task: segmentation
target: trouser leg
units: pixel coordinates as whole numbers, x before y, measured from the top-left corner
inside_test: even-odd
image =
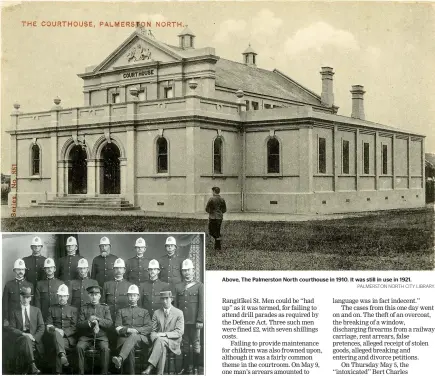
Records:
[[[101,370],[102,374],[107,374],[109,365],[110,355],[109,343],[105,341],[99,341],[98,343],[98,347],[100,351],[101,363]]]
[[[77,344],[76,349],[78,357],[79,374],[84,374],[84,355],[86,350],[90,347],[90,343],[85,341],[79,341]]]
[[[35,344],[29,337],[25,336],[20,336],[17,340],[18,357],[21,359],[21,363],[23,363],[27,366],[34,362],[34,355],[33,353],[35,348]]]
[[[119,355],[121,356],[128,368],[129,369],[127,369],[130,374],[134,374],[135,364],[134,348],[141,340],[140,336],[135,334],[133,334],[128,337],[127,338],[123,344]]]
[[[154,342],[152,352],[148,362],[158,369],[158,374],[163,374],[165,364],[167,348],[169,346],[169,342],[167,338],[162,337],[158,337]]]

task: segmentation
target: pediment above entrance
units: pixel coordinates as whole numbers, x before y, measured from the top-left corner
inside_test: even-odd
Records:
[[[168,46],[158,41],[151,36],[147,36],[140,32],[136,31],[101,63],[94,69],[92,73],[97,73],[114,70],[121,68],[133,67],[143,63],[164,62],[162,63],[181,61],[182,57]]]

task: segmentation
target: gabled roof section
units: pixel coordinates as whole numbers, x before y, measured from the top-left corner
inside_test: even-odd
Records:
[[[181,61],[183,57],[180,52],[175,50],[168,45],[163,43],[152,37],[152,34],[147,34],[138,28],[117,48],[104,60],[93,69],[92,73],[97,73],[108,70],[117,66],[117,65],[124,66],[128,64],[131,60],[136,61],[141,59],[143,57],[142,62],[155,61],[161,61],[162,58],[168,61]],[[153,53],[159,57],[157,59],[153,58]],[[135,50],[136,47],[138,51]]]
[[[277,70],[271,71],[220,58],[216,64],[216,86],[218,86],[236,90],[240,89],[246,92],[256,93],[282,99],[295,101],[317,106],[322,106],[321,101],[321,97],[298,83]]]

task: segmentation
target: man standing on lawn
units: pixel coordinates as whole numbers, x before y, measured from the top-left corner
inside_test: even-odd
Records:
[[[221,226],[223,218],[223,215],[226,211],[226,203],[224,199],[220,195],[220,187],[213,187],[212,190],[213,196],[208,201],[206,207],[206,212],[209,213],[209,233],[215,240],[215,250],[221,250]]]

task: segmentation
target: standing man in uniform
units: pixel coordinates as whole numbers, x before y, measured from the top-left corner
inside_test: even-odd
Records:
[[[40,309],[36,307],[31,306],[30,303],[32,296],[32,291],[30,287],[26,287],[22,286],[20,293],[20,299],[21,307],[11,313],[10,322],[11,331],[17,338],[15,342],[15,354],[20,361],[20,364],[28,368],[28,373],[33,374],[40,374],[40,370],[36,367],[34,351],[42,358],[43,351],[42,336],[45,330],[44,323]]]
[[[163,374],[165,364],[167,349],[177,355],[181,354],[180,346],[181,340],[184,330],[184,323],[183,312],[172,305],[172,291],[164,291],[160,293],[162,303],[162,307],[155,312],[152,321],[152,331],[150,336],[153,346],[151,354],[148,360],[149,366],[141,373],[144,375],[149,375],[157,367],[157,374]]]
[[[182,258],[176,254],[177,247],[176,240],[174,237],[171,236],[166,239],[165,247],[167,254],[159,259],[159,263],[161,270],[160,277],[163,282],[169,283],[171,287],[171,290],[174,294],[176,284],[182,282],[181,269]]]
[[[111,359],[118,369],[121,368],[123,362],[127,360],[129,374],[135,374],[135,362],[134,349],[142,347],[145,345],[151,345],[148,337],[152,329],[151,319],[146,309],[138,307],[137,303],[139,299],[139,288],[135,285],[131,285],[128,290],[129,307],[118,310],[115,322],[115,328],[118,335],[117,346],[120,350],[119,356],[115,356]]]
[[[127,260],[126,271],[126,279],[130,282],[139,286],[143,282],[145,282],[148,278],[147,268],[149,259],[145,258],[144,255],[146,251],[146,241],[142,238],[138,238],[135,244],[136,256]]]
[[[46,322],[47,331],[49,335],[49,342],[54,347],[56,354],[55,363],[56,373],[60,374],[62,371],[62,366],[68,366],[69,364],[65,349],[74,346],[76,342],[75,338],[77,321],[78,319],[78,311],[76,307],[71,306],[67,303],[69,296],[68,287],[63,283],[58,290],[58,304],[50,307],[49,310]]]
[[[13,310],[19,309],[21,304],[20,301],[20,292],[22,287],[27,287],[31,288],[32,293],[34,289],[33,285],[24,278],[26,267],[25,262],[21,259],[17,259],[14,263],[13,270],[15,274],[15,279],[11,280],[6,283],[4,288],[2,300],[3,316],[3,325],[8,326],[9,324],[10,316]]]
[[[57,269],[56,277],[65,282],[65,283],[71,280],[76,279],[77,275],[77,264],[79,260],[83,258],[83,257],[76,254],[78,249],[77,241],[75,237],[71,236],[67,238],[66,246],[67,256],[63,257],[58,260],[58,271]]]
[[[161,308],[161,303],[160,292],[170,290],[170,286],[169,283],[163,282],[159,279],[160,268],[157,260],[151,260],[148,266],[149,280],[148,280],[140,285],[140,302],[142,307],[148,311],[150,318],[152,318],[155,311]]]
[[[77,308],[79,313],[82,306],[83,306],[90,302],[89,295],[87,292],[87,287],[98,285],[98,282],[92,279],[88,278],[89,271],[88,262],[86,259],[83,258],[78,261],[77,266],[77,271],[78,277],[67,284],[70,292],[68,303]]]
[[[33,285],[33,291],[35,290],[37,281],[42,280],[45,276],[43,268],[44,268],[44,263],[46,259],[41,253],[43,246],[41,238],[36,235],[32,240],[30,247],[32,251],[32,255],[23,258],[23,260],[26,265],[27,269],[25,278]]]
[[[123,259],[119,258],[114,262],[114,276],[113,280],[108,281],[104,283],[103,292],[101,299],[101,301],[109,306],[111,314],[111,317],[115,318],[118,310],[129,306],[129,302],[127,294],[131,283],[123,278],[125,271],[125,264]]]
[[[107,334],[106,333],[108,329],[112,327],[113,323],[110,313],[109,307],[105,304],[100,304],[101,292],[101,287],[97,285],[88,287],[87,291],[88,291],[90,298],[90,302],[81,308],[79,319],[77,326],[80,336],[76,349],[77,349],[79,364],[79,374],[84,374],[84,353],[89,347],[95,343],[97,348],[101,351],[100,359],[101,361],[101,373],[107,375],[110,358],[110,352]]]
[[[47,258],[44,262],[44,267],[46,278],[37,282],[35,293],[35,306],[41,310],[44,320],[46,320],[48,313],[49,307],[57,303],[58,302],[57,293],[60,286],[64,282],[54,277],[55,271],[56,269],[54,261],[52,258]]]
[[[97,281],[100,287],[104,286],[104,282],[114,279],[114,262],[118,257],[110,253],[111,251],[111,247],[110,240],[106,237],[102,237],[99,244],[100,251],[100,255],[95,257],[93,260],[92,267],[91,278]]]
[[[176,299],[175,306],[179,308],[184,314],[184,331],[182,343],[183,355],[183,370],[178,374],[190,374],[189,365],[189,356],[190,344],[192,344],[193,354],[193,374],[198,376],[198,370],[201,350],[200,343],[200,330],[203,329],[204,307],[204,287],[202,283],[194,280],[194,268],[191,259],[185,259],[182,264],[182,272],[184,281],[176,286]]]
[[[215,240],[215,250],[221,250],[221,226],[223,218],[223,215],[226,211],[226,203],[224,199],[220,195],[220,187],[213,187],[212,190],[213,196],[208,201],[206,207],[206,212],[209,213],[209,233]]]

